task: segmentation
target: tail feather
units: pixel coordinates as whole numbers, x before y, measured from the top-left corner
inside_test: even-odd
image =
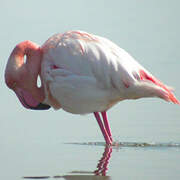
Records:
[[[165,85],[157,79],[154,77],[150,75],[143,70],[141,70],[139,71],[140,77],[140,79],[143,80],[148,80],[155,84],[156,85],[162,88],[167,94],[166,96],[163,96],[163,99],[167,101],[173,102],[175,104],[179,104],[180,106],[180,101],[178,101],[178,100],[174,95],[172,92],[173,90],[172,88]]]

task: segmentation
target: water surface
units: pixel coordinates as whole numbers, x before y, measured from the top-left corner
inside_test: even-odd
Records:
[[[65,179],[72,180],[76,179],[95,180],[101,180],[109,179],[107,180],[130,179],[151,179],[155,180],[161,179],[165,180],[172,179],[176,179],[180,178],[179,170],[180,164],[179,160],[180,156],[180,143],[152,143],[126,142],[116,143],[113,147],[105,146],[103,142],[75,143],[54,143],[50,142],[49,146],[41,142],[34,142],[33,144],[27,147],[22,147],[21,151],[28,153],[22,158],[18,158],[18,156],[13,156],[13,159],[9,160],[14,169],[9,169],[9,173],[4,174],[5,179],[23,179]],[[14,166],[18,162],[19,166]]]
[[[0,23],[1,21],[0,46],[0,90],[1,94],[0,133],[0,179],[5,180],[22,180],[23,177],[32,177],[52,179],[84,179],[139,180],[176,180],[180,179],[180,153],[179,149],[180,137],[180,107],[163,101],[159,99],[143,99],[136,101],[125,101],[120,103],[114,107],[108,112],[108,116],[112,130],[113,137],[117,144],[111,149],[105,149],[102,136],[93,115],[86,115],[84,116],[74,115],[61,111],[55,111],[51,109],[48,111],[30,111],[22,107],[14,93],[7,89],[4,82],[4,71],[9,55],[17,43],[28,39],[42,45],[51,35],[68,30],[82,30],[106,37],[119,45],[126,50],[154,75],[166,84],[175,87],[175,92],[178,99],[180,99],[180,84],[179,80],[180,74],[180,55],[179,51],[180,43],[180,23],[179,25],[180,13],[179,9],[180,5],[180,0],[153,0],[149,1],[143,0],[113,0],[109,1],[105,0],[89,0],[91,1],[79,0],[70,1],[64,0],[55,0],[51,1],[37,0],[26,1],[22,0],[15,1],[7,0],[1,0]],[[94,176],[95,173],[100,175]]]

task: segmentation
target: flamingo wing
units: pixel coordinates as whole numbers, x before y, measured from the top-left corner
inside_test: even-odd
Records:
[[[167,87],[159,84],[152,80],[153,78],[149,72],[138,63],[125,51],[107,39],[80,31],[70,31],[63,34],[57,34],[50,38],[42,47],[44,53],[42,63],[42,75],[46,93],[46,98],[45,102],[57,109],[61,107],[68,112],[80,114],[102,111],[104,111],[108,109],[119,101],[126,99],[135,99],[143,97],[148,97],[157,96],[166,100],[176,102],[171,95],[169,95],[170,92]]]

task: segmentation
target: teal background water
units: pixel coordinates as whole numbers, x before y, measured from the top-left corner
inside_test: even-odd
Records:
[[[113,0],[109,1],[101,0],[92,0],[60,1],[56,0],[50,1],[35,0],[27,1],[20,0],[14,1],[6,0],[0,0],[0,70],[1,74],[0,79],[1,104],[0,123],[0,178],[8,180],[13,179],[19,179],[23,176],[50,175],[65,174],[74,170],[93,171],[102,155],[104,148],[103,146],[87,146],[63,144],[73,142],[103,142],[103,138],[93,115],[75,115],[69,114],[61,110],[56,112],[52,109],[48,111],[30,111],[23,108],[13,92],[6,87],[4,81],[4,72],[8,57],[16,44],[24,40],[28,39],[41,45],[52,35],[59,32],[63,32],[67,30],[82,30],[109,38],[127,51],[139,61],[146,68],[165,83],[175,88],[176,95],[180,100],[180,83],[179,79],[180,75],[180,37],[179,39],[180,26],[179,22],[180,16],[180,1],[176,0],[153,0],[149,1],[141,0],[133,0],[121,1]],[[180,107],[163,101],[159,99],[142,99],[135,101],[127,101],[121,102],[108,112],[109,119],[111,126],[114,140],[122,142],[159,142],[166,143],[173,142],[180,143]],[[112,156],[110,160],[108,174],[112,180],[121,179],[180,179],[179,169],[180,165],[180,152],[178,148],[135,148],[124,147],[124,148],[113,149]]]

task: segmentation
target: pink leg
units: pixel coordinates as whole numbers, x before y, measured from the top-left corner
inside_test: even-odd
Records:
[[[98,112],[94,112],[95,117],[98,123],[102,133],[106,142],[106,144],[110,144],[108,145],[112,144],[111,139],[110,139],[108,134],[105,128],[104,127],[104,126],[101,120],[100,116]]]
[[[111,141],[113,141],[111,131],[110,126],[108,121],[106,112],[104,111],[105,112],[101,112],[103,119],[105,128],[109,136]]]

